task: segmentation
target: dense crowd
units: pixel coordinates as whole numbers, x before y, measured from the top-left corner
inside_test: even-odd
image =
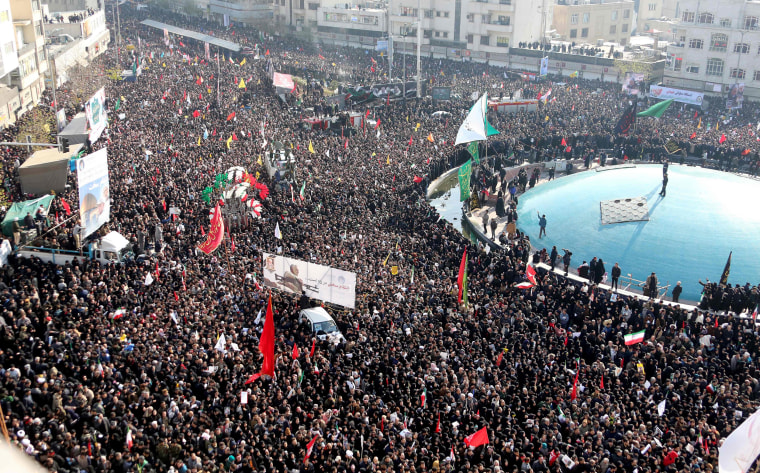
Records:
[[[137,83],[107,83],[111,124],[94,148],[107,147],[112,201],[110,222],[101,231],[120,230],[142,255],[121,266],[83,259],[61,266],[12,257],[0,281],[0,401],[12,441],[51,471],[72,472],[260,472],[427,471],[716,472],[719,442],[757,408],[760,391],[757,338],[752,321],[622,296],[541,271],[535,288],[515,289],[524,278],[531,243],[521,236],[499,250],[487,252],[470,243],[425,202],[425,184],[463,159],[451,142],[473,92],[494,91],[534,96],[551,88],[556,101],[547,103],[538,114],[490,118],[504,140],[504,153],[483,164],[486,170],[513,152],[536,153],[535,160],[563,152],[558,143],[564,136],[577,156],[603,148],[660,149],[660,137],[689,135],[696,126],[692,111],[671,110],[655,129],[640,126],[634,138],[612,138],[611,129],[629,100],[613,85],[578,80],[563,86],[509,79],[504,70],[486,65],[425,59],[424,66],[439,83],[448,84],[465,99],[444,104],[403,99],[372,108],[354,103],[353,108],[380,125],[312,131],[301,119],[325,99],[320,91],[298,89],[300,105],[281,102],[263,68],[270,57],[276,70],[299,67],[308,81],[368,83],[381,80],[387,65],[361,50],[321,48],[292,39],[167,17],[174,24],[208,31],[262,51],[260,58],[206,59],[201,45],[175,37],[167,47],[160,31],[139,28],[124,7],[121,29],[144,67]],[[264,293],[260,285],[263,250],[357,272],[356,308],[330,307],[347,340],[338,344],[315,340],[305,324],[298,324],[299,296],[281,292]],[[209,225],[209,208],[202,191],[230,166],[241,166],[269,187],[261,218],[239,223],[212,257],[194,251]],[[244,384],[262,365],[258,344],[269,295],[274,309],[276,376]],[[277,140],[297,159],[290,173],[275,184],[258,158]],[[756,104],[747,103],[725,126],[735,150],[743,147]],[[717,132],[703,130],[694,144],[749,162],[757,154],[737,155],[717,144]],[[458,304],[457,276],[463,252],[468,251],[468,305]],[[66,218],[61,199],[76,207],[76,185],[56,199],[48,216],[58,224]],[[471,450],[462,439],[486,426],[490,443]],[[626,347],[623,335],[645,329],[645,342]],[[70,116],[79,109],[65,89],[57,95]],[[22,197],[11,173],[6,185],[13,198]],[[3,168],[11,172],[15,155],[5,151]],[[227,338],[227,352],[214,349],[221,334]],[[101,66],[117,60],[111,49],[99,61]],[[70,236],[74,219],[54,231]],[[306,183],[303,201],[290,190]],[[451,118],[431,118],[439,110],[451,112]],[[307,444],[318,438],[307,460]],[[123,70],[131,57],[122,53]],[[294,344],[302,355],[292,359]]]

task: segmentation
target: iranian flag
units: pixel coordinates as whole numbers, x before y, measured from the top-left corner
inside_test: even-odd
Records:
[[[426,387],[423,389],[423,393],[421,395],[421,405],[423,409],[425,408],[426,404]]]
[[[302,186],[299,193],[301,201],[304,201],[305,199],[305,180],[302,184]]]
[[[645,335],[645,330],[641,330],[641,331],[625,335],[625,345],[631,345],[643,342]]]
[[[128,450],[132,450],[131,449],[133,445],[133,439],[132,435],[131,428],[128,428],[127,434],[126,437],[126,445]]]
[[[306,452],[304,460],[304,464],[310,457],[317,439],[320,436],[316,435],[307,445],[306,448]]]

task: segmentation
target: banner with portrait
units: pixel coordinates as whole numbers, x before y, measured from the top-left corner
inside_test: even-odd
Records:
[[[540,66],[539,76],[544,76],[548,74],[549,61],[549,57],[547,56],[541,59]]]
[[[101,88],[89,99],[85,105],[85,112],[90,130],[89,133],[89,139],[91,143],[95,143],[107,126],[107,117],[105,101],[105,95],[104,88]]]
[[[110,219],[110,199],[109,178],[106,147],[76,161],[79,197],[81,236],[85,238],[97,230]]]
[[[726,99],[726,109],[738,109],[742,108],[743,100],[743,96],[745,85],[744,83],[736,83],[732,85],[727,98]]]
[[[354,309],[355,305],[356,277],[355,273],[274,254],[263,253],[263,284],[267,287],[280,290],[299,295],[305,293],[308,297]]]
[[[621,91],[629,95],[639,95],[641,91],[640,86],[644,79],[644,73],[635,73],[628,72],[625,74],[625,78]]]

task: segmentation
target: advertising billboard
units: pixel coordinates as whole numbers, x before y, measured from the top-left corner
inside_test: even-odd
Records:
[[[356,274],[354,273],[279,255],[263,253],[263,280],[264,286],[298,295],[305,293],[308,297],[351,308],[355,308]]]
[[[82,230],[81,237],[85,238],[94,232],[110,219],[110,194],[107,158],[107,149],[103,148],[76,161],[79,193],[80,223]]]

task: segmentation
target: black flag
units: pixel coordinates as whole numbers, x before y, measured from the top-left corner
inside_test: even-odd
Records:
[[[614,131],[615,134],[628,134],[631,129],[635,123],[636,117],[636,101],[624,113],[619,120],[616,125]]]
[[[728,258],[720,279],[719,283],[722,287],[723,286],[727,285],[727,282],[730,270],[732,251],[731,251]]]

